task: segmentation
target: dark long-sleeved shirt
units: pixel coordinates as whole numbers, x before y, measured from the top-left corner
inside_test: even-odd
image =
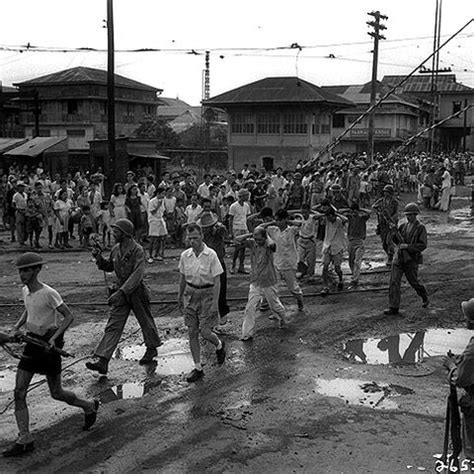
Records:
[[[111,250],[110,257],[107,259],[100,255],[97,260],[97,264],[98,268],[107,272],[115,272],[121,291],[128,295],[134,292],[139,286],[143,280],[145,269],[145,255],[143,247],[133,240],[127,249],[122,249],[120,244],[116,244]]]

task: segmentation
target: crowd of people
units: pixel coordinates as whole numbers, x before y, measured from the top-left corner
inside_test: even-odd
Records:
[[[42,232],[46,228],[49,248],[69,248],[77,233],[80,246],[91,249],[98,268],[116,275],[114,286],[109,289],[110,317],[92,361],[85,363],[88,369],[105,376],[131,310],[140,324],[146,349],[139,364],[150,364],[157,356],[161,340],[151,311],[150,294],[144,279],[146,265],[164,259],[166,246],[187,247],[181,254],[179,264],[178,306],[184,316],[194,367],[186,380],[192,384],[204,376],[199,335],[214,346],[218,364],[224,364],[227,355],[225,341],[219,334],[230,310],[227,301],[226,245],[233,245],[230,273],[247,274],[246,253],[250,254],[249,294],[241,327],[241,341],[254,339],[257,313],[268,310],[281,328],[288,323],[287,309],[281,302],[277,283],[280,278],[296,301],[298,312],[305,311],[301,280],[312,281],[315,276],[316,255],[320,252],[322,264],[323,295],[328,295],[334,282],[338,292],[344,288],[341,265],[347,248],[352,287],[358,285],[367,234],[367,222],[373,210],[377,216],[377,230],[391,270],[387,316],[399,313],[401,281],[403,274],[421,299],[423,309],[429,305],[428,293],[418,278],[418,268],[427,245],[426,227],[418,220],[421,203],[428,209],[449,210],[453,185],[464,183],[464,176],[471,166],[471,155],[435,155],[420,154],[401,157],[377,157],[375,164],[367,164],[365,155],[355,157],[337,156],[325,164],[299,163],[296,170],[258,170],[256,166],[244,165],[240,172],[230,171],[224,176],[205,174],[198,183],[195,173],[164,173],[158,180],[146,169],[127,171],[124,182],[114,183],[110,196],[105,196],[106,178],[99,168],[94,174],[77,173],[51,179],[39,163],[35,171],[12,166],[1,178],[1,204],[4,224],[10,229],[12,242],[40,249]],[[64,334],[74,318],[57,291],[37,279],[45,260],[40,254],[26,251],[17,259],[26,310],[13,328],[13,336],[20,336],[23,325],[37,339],[36,343],[28,342],[18,368],[15,393],[15,413],[20,435],[16,443],[2,455],[9,457],[23,455],[36,447],[30,432],[26,394],[34,373],[46,374],[52,397],[84,410],[84,430],[90,429],[97,420],[98,400],[84,400],[61,387],[61,358],[58,352],[38,351],[37,343],[62,348]],[[407,221],[400,223],[398,194],[405,191],[417,194],[418,201],[405,205],[402,211]],[[448,359],[446,363],[453,370],[462,367],[458,361]],[[473,319],[474,300],[470,300],[466,318]],[[56,311],[64,317],[59,327],[56,321]],[[105,257],[102,252],[113,243],[110,255]]]
[[[295,170],[284,170],[280,168],[270,171],[245,164],[240,171],[231,170],[224,174],[206,174],[199,180],[194,172],[166,172],[160,177],[152,176],[150,165],[127,173],[122,182],[108,183],[100,168],[94,173],[77,172],[50,176],[41,163],[34,167],[12,165],[0,175],[0,228],[10,229],[11,240],[21,246],[58,248],[71,248],[74,239],[83,247],[91,246],[91,235],[100,236],[103,246],[111,245],[111,224],[118,219],[126,217],[134,224],[139,242],[149,242],[149,262],[163,259],[166,246],[184,246],[183,230],[186,225],[197,220],[204,210],[212,211],[225,226],[229,237],[233,238],[248,231],[247,217],[268,208],[274,213],[279,209],[302,210],[303,205],[309,205],[311,210],[328,200],[337,208],[348,208],[356,201],[360,207],[367,207],[382,194],[387,185],[392,186],[394,195],[404,192],[417,192],[418,202],[428,209],[448,210],[453,186],[464,183],[464,175],[470,170],[472,157],[468,154],[438,155],[434,157],[422,153],[387,159],[379,154],[370,166],[364,154],[356,156],[338,155],[325,164],[310,166],[300,160]],[[234,252],[232,270],[242,271],[243,245]],[[110,187],[111,191],[109,195],[104,191]]]

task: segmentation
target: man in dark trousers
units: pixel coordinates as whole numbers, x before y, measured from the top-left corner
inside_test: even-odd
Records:
[[[402,223],[392,234],[393,241],[396,246],[396,249],[391,269],[391,273],[389,289],[389,308],[383,312],[388,315],[398,315],[401,296],[401,281],[404,273],[409,283],[422,299],[422,305],[425,309],[429,303],[428,296],[425,287],[418,281],[418,267],[422,260],[422,252],[427,248],[427,234],[425,226],[417,220],[417,216],[420,212],[418,205],[415,203],[409,203],[405,207],[403,211],[407,219],[407,223]]]
[[[107,272],[115,272],[117,279],[117,284],[112,288],[108,303],[111,307],[111,313],[102,340],[95,351],[96,361],[86,363],[87,368],[98,372],[104,376],[108,370],[108,364],[120,340],[127,320],[132,309],[141,327],[146,347],[146,351],[139,364],[151,363],[157,355],[157,349],[161,344],[157,329],[150,309],[150,293],[143,281],[145,269],[145,255],[144,250],[133,238],[135,230],[132,222],[124,218],[120,218],[112,226],[115,240],[117,244],[112,248],[109,260],[103,257],[100,250],[96,248],[93,252],[98,268]]]

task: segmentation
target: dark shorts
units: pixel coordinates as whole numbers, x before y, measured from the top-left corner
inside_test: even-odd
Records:
[[[46,351],[42,348],[28,342],[25,346],[23,353],[18,366],[19,369],[32,373],[44,375],[56,375],[61,372],[62,368],[60,355],[52,352]],[[47,342],[53,333],[50,333],[45,336],[40,336],[29,333],[27,335],[33,336]],[[64,340],[61,336],[56,342],[56,346],[60,348],[64,347]]]

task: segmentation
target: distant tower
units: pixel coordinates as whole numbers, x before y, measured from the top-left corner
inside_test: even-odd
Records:
[[[203,72],[203,82],[202,99],[207,101],[210,97],[210,52],[206,50],[205,55],[205,68]]]

